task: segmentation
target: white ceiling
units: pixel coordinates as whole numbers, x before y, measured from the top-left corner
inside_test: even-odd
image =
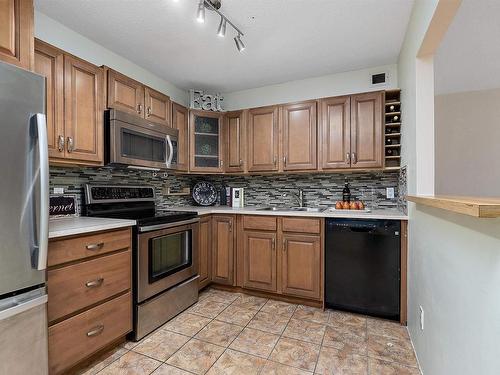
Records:
[[[215,13],[207,11],[206,22],[202,25],[195,21],[198,0],[35,0],[35,6],[41,12],[183,89],[198,88],[229,92],[289,81],[388,64],[396,63],[411,12],[413,0],[223,0],[221,11],[243,31],[246,50],[242,53],[238,52],[232,39],[234,35],[228,24],[226,39],[217,37],[216,32],[219,20]]]
[[[463,1],[435,56],[435,89],[437,94],[487,89],[500,88],[500,0],[464,0]]]

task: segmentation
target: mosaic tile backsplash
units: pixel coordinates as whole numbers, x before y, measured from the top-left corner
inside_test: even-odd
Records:
[[[82,200],[84,184],[150,185],[155,187],[157,198],[157,205],[161,208],[191,205],[195,204],[190,196],[167,196],[164,192],[164,188],[169,187],[174,192],[186,187],[191,187],[200,180],[212,181],[218,190],[223,186],[240,187],[245,188],[245,206],[254,206],[276,205],[285,206],[296,206],[297,202],[290,193],[296,193],[298,189],[302,189],[304,193],[304,201],[306,206],[333,206],[337,200],[341,199],[345,178],[349,181],[353,198],[366,201],[367,207],[374,209],[393,208],[403,209],[406,204],[404,198],[406,192],[400,191],[404,186],[405,177],[401,178],[400,172],[391,172],[323,174],[267,175],[239,176],[222,175],[216,176],[208,175],[202,176],[196,175],[169,175],[165,177],[162,173],[154,174],[148,171],[137,171],[107,167],[97,168],[74,168],[50,167],[50,185],[52,193],[54,187],[63,187],[66,194],[76,194],[80,205]],[[386,199],[386,187],[395,187],[395,199]]]

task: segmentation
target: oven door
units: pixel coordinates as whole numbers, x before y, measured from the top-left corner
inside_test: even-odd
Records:
[[[155,230],[138,234],[137,269],[137,302],[141,302],[166,290],[196,275],[198,271],[198,219],[193,219],[192,223],[168,228]]]
[[[176,137],[168,134],[126,123],[121,121],[116,120],[111,122],[110,132],[109,153],[109,162],[115,164],[122,164],[124,165],[158,169],[171,169],[174,159],[174,146],[177,144]]]

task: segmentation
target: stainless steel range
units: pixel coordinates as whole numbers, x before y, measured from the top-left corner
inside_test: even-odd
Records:
[[[194,303],[198,300],[198,218],[196,212],[186,212],[157,210],[155,206],[155,193],[153,187],[129,186],[85,185],[85,216],[134,219],[137,223],[133,235],[133,267],[134,325],[133,340],[139,340]]]

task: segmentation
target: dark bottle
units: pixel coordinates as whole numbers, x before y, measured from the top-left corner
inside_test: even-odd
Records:
[[[391,149],[386,149],[386,156],[396,156],[394,155],[393,154],[393,150]]]
[[[391,145],[392,143],[392,139],[390,138],[386,138],[386,143],[385,141],[386,145]]]
[[[349,186],[349,184],[346,180],[345,185],[343,191],[343,201],[346,202],[350,202],[351,198],[351,194]]]

